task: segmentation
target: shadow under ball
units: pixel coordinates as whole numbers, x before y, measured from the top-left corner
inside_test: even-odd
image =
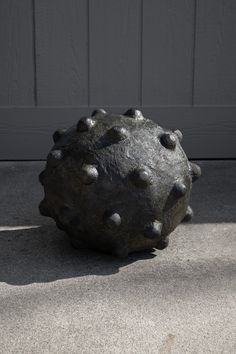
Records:
[[[74,246],[78,248],[91,248],[114,254],[120,257],[125,257],[131,252],[152,249],[152,248],[163,249],[168,246],[168,236],[178,225],[182,221],[189,221],[193,214],[189,201],[192,183],[201,176],[201,167],[189,162],[181,146],[182,134],[179,130],[172,131],[164,129],[152,121],[143,117],[142,113],[138,110],[130,109],[123,115],[106,113],[102,108],[93,112],[91,117],[82,117],[76,125],[68,129],[57,130],[53,135],[54,145],[48,155],[45,170],[41,172],[39,179],[44,188],[45,196],[39,206],[40,214],[54,219],[58,227],[68,234]]]

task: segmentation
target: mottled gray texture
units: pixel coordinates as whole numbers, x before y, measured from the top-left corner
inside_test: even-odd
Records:
[[[130,252],[154,248],[163,249],[168,245],[168,236],[185,217],[189,201],[192,184],[201,174],[201,168],[189,162],[180,144],[183,137],[179,129],[174,132],[164,129],[152,121],[143,117],[140,111],[132,109],[128,110],[124,115],[110,114],[101,109],[94,112],[91,117],[84,117],[79,120],[77,125],[67,130],[58,130],[53,135],[55,144],[48,155],[46,167],[39,177],[41,183],[44,187],[45,197],[39,207],[41,214],[54,218],[59,228],[67,232],[75,246],[81,248],[94,248],[123,257],[127,256]]]

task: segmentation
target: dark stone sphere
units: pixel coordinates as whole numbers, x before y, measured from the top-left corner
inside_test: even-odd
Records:
[[[55,144],[49,153],[45,170],[39,176],[40,181],[44,188],[45,196],[39,207],[41,214],[53,218],[56,222],[57,226],[68,234],[74,246],[81,248],[91,248],[125,257],[131,252],[155,248],[164,249],[168,244],[168,236],[178,225],[181,221],[190,219],[193,213],[189,205],[189,199],[193,181],[200,177],[201,171],[199,166],[189,162],[180,144],[182,133],[178,130],[174,131],[166,130],[150,120],[143,117],[142,113],[135,109],[130,109],[123,115],[106,113],[102,108],[93,112],[92,117],[82,117],[74,127],[56,131],[53,135]]]

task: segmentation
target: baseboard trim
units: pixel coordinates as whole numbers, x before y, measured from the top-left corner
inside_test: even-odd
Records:
[[[164,127],[172,129],[179,129],[184,133],[183,146],[189,158],[196,159],[229,159],[236,158],[236,106],[188,106],[158,107],[143,106],[142,110],[145,116],[153,120]],[[91,113],[94,107],[44,107],[37,108],[31,107],[16,107],[12,108],[0,108],[0,160],[38,160],[45,159],[48,151],[52,145],[52,140],[51,135],[57,128],[64,127],[69,127],[77,122],[80,117]],[[107,111],[121,113],[128,109],[126,107],[104,107]]]

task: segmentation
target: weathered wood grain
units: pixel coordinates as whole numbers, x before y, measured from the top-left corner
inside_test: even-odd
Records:
[[[37,87],[37,100],[39,106],[72,106],[87,105],[88,99],[88,72],[87,27],[88,25],[87,0],[41,0],[35,2],[36,41]]]
[[[108,110],[121,113],[131,106],[141,107],[144,113],[165,127],[182,129],[185,134],[183,144],[190,158],[236,158],[236,40],[236,2],[231,0],[59,0],[0,0],[0,159],[44,159],[51,145],[51,134],[57,127],[73,125],[82,115],[91,113],[93,107],[102,106]],[[19,108],[26,106],[35,107],[37,108]]]
[[[90,32],[90,105],[105,105],[109,106],[118,105],[136,105],[140,104],[140,51],[141,29],[140,25],[141,21],[141,0],[90,0],[90,16],[89,14]]]
[[[34,66],[33,43],[33,31],[32,0],[4,0],[0,2],[0,106],[28,106],[34,105]]]
[[[192,79],[194,24],[194,0],[143,0],[143,26],[142,85],[142,101],[144,105],[182,105],[191,104],[192,100]]]
[[[235,105],[236,101],[236,0],[205,0],[203,1],[197,1],[196,43],[195,60],[195,72],[194,103],[208,105]]]

